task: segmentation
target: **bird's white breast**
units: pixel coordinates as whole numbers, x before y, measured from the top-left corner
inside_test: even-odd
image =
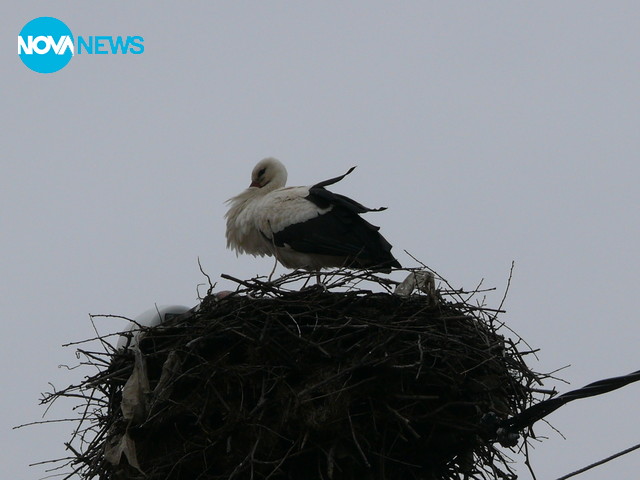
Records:
[[[276,190],[265,195],[260,202],[254,213],[255,217],[256,226],[267,238],[272,238],[273,233],[277,233],[294,224],[301,223],[325,213],[332,208],[322,209],[310,201],[305,198],[309,195],[309,187],[289,187]]]
[[[238,253],[245,253],[262,256],[272,254],[272,249],[271,245],[260,232],[256,226],[256,210],[260,208],[259,201],[263,198],[257,196],[259,192],[257,188],[250,188],[241,194],[229,200],[231,206],[226,215],[227,223],[226,238],[227,236],[227,246],[233,249]]]
[[[274,245],[273,235],[292,225],[304,222],[330,211],[332,207],[322,209],[306,198],[309,194],[309,187],[284,187],[270,192],[264,193],[258,189],[251,188],[230,200],[231,206],[227,214],[227,245],[232,248],[238,253],[247,253],[255,256],[274,255],[278,257],[282,263],[293,268],[307,266],[312,263],[305,254],[295,252],[287,246],[278,248]]]

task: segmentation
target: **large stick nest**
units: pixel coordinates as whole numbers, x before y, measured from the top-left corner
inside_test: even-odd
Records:
[[[332,277],[341,288],[290,290],[286,281],[268,283],[255,279],[241,284],[237,292],[223,298],[210,293],[197,309],[143,332],[137,347],[124,350],[109,349],[104,355],[88,354],[104,368],[75,387],[45,397],[45,403],[61,396],[79,395],[87,403],[75,435],[74,458],[68,463],[83,479],[207,479],[384,480],[484,478],[515,478],[508,460],[487,434],[482,421],[488,413],[504,419],[523,410],[533,402],[534,385],[541,379],[526,366],[518,344],[498,333],[497,311],[468,303],[467,297],[444,289],[436,296],[419,293],[403,296],[353,288],[363,278],[345,273]],[[377,285],[388,290],[386,281],[372,280]]]

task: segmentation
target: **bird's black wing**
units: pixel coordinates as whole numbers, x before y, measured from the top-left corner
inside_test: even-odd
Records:
[[[365,268],[380,268],[401,267],[391,253],[391,244],[378,232],[379,228],[362,219],[359,214],[382,209],[370,209],[347,197],[326,190],[323,186],[335,183],[352,171],[352,169],[345,175],[314,185],[305,199],[313,203],[326,212],[303,222],[293,224],[274,234],[273,239],[276,245],[281,247],[286,245],[296,251],[309,254],[325,255],[343,258],[345,266]]]
[[[321,208],[327,208],[332,205],[340,205],[357,214],[387,210],[386,207],[374,208],[369,208],[350,198],[327,190],[324,187],[335,184],[343,179],[353,171],[357,167],[353,166],[345,174],[316,184],[311,187],[307,199]]]

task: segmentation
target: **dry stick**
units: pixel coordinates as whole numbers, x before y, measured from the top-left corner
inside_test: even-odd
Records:
[[[30,466],[36,466],[48,464],[53,463],[58,463],[62,461],[69,460],[69,461],[74,460],[76,459],[75,455],[74,457],[67,457],[59,459],[41,461],[29,464],[27,465]]]
[[[356,446],[357,450],[358,450],[367,468],[371,468],[371,466],[367,458],[358,441],[356,436],[351,418],[351,414],[349,412],[348,414],[348,418],[351,429],[352,437]]]
[[[271,473],[265,477],[265,480],[267,480],[277,473],[279,469],[289,456],[291,451],[292,451],[296,444],[295,442],[294,442],[285,454],[279,461],[277,465],[274,468]]]
[[[498,310],[501,310],[507,297],[510,287],[514,269],[515,265],[515,261],[512,260],[511,266],[507,283],[503,296],[499,305]],[[497,313],[492,319],[492,321],[496,319]]]
[[[197,258],[197,262],[199,267],[200,272],[205,276],[208,282],[209,286],[209,287],[207,291],[207,295],[209,295],[212,293],[213,289],[216,286],[212,282],[211,278],[204,270],[201,263],[199,255]]]
[[[221,278],[229,280],[237,283],[244,286],[250,290],[255,290],[256,286],[261,290],[273,293],[279,293],[280,291],[279,289],[267,284],[263,282],[258,283],[256,278],[254,279],[255,283],[253,285],[249,282],[238,279],[227,274],[221,274]]]
[[[444,282],[448,286],[451,291],[456,292],[452,285],[443,277],[437,272],[419,260],[405,249],[404,252],[408,255],[415,261],[420,264],[423,268],[427,270],[436,276],[439,280]],[[464,298],[458,293],[458,297],[464,304]],[[411,268],[407,270],[412,270]],[[415,270],[417,269],[412,269]]]
[[[531,475],[533,480],[537,480],[537,478],[530,462],[529,449],[529,442],[525,440],[524,444],[525,454],[525,462],[524,462]]]
[[[463,303],[467,303],[480,291],[481,287],[484,282],[484,278],[482,278],[474,289],[469,292],[467,298],[465,298]]]
[[[110,350],[111,352],[115,351],[115,349],[112,345],[105,341],[105,337],[100,335],[98,331],[92,316],[90,316],[90,321],[94,331],[101,344],[104,349],[106,354],[108,354]]]
[[[235,468],[228,478],[230,480],[232,480],[242,469],[249,460],[250,462],[250,466],[253,467],[253,457],[254,459],[255,452],[260,441],[261,440],[262,430],[260,430],[257,438],[251,450],[247,455]],[[252,469],[252,478],[253,476],[253,468]]]
[[[288,314],[296,324],[298,331],[299,335],[295,335],[291,330],[287,328],[283,324],[284,328],[283,331],[290,333],[293,337],[319,350],[322,354],[328,358],[332,358],[332,356],[319,344],[301,335],[300,327],[290,314]]]
[[[403,416],[396,410],[391,407],[387,404],[387,409],[392,413],[401,421],[414,437],[415,439],[419,439],[422,437],[411,427],[410,423],[410,420]]]
[[[91,363],[91,361],[83,363],[83,365],[89,365],[93,366],[97,363],[107,366],[111,363],[101,357],[106,355],[102,352],[96,352],[87,350],[79,349],[75,352],[85,355],[89,360],[93,360],[95,363]],[[100,369],[98,373],[103,373]]]
[[[95,337],[79,341],[71,342],[60,345],[63,347],[67,347],[87,343],[98,340],[104,339],[109,337],[120,336],[122,332],[115,333],[99,336],[101,337]],[[110,317],[120,318],[127,319],[125,317],[114,315]],[[107,316],[105,315],[93,315],[96,316]],[[132,322],[134,320],[129,320]]]
[[[79,418],[67,418],[63,419],[48,420],[36,421],[22,424],[12,427],[12,430],[14,430],[30,426],[45,424],[52,423],[73,422],[77,422]]]
[[[119,370],[107,375],[95,376],[98,378],[89,379],[85,382],[87,386],[96,387],[104,382],[104,380],[110,379],[126,373],[130,373],[132,369],[130,365]]]

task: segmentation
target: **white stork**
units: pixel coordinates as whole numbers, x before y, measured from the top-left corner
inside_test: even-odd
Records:
[[[247,253],[256,256],[274,256],[284,267],[317,270],[327,267],[344,267],[368,269],[389,272],[392,267],[400,268],[400,264],[391,253],[391,244],[378,232],[379,228],[360,217],[362,213],[384,210],[386,208],[370,209],[345,196],[333,193],[323,188],[341,180],[356,167],[351,168],[346,174],[309,186],[286,187],[287,171],[284,165],[275,158],[267,158],[260,161],[252,171],[250,187],[226,202],[231,205],[225,216],[227,247],[235,250],[236,254]]]

